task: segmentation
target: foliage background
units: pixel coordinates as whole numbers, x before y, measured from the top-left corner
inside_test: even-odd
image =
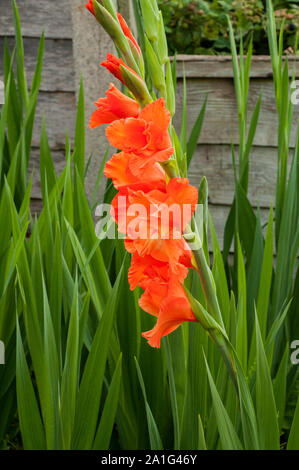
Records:
[[[269,54],[267,33],[266,0],[159,0],[159,6],[163,14],[166,30],[170,53],[195,54],[230,54],[229,33],[227,23],[227,15],[230,16],[238,45],[242,36],[246,50],[250,40],[253,36],[253,50],[255,54]],[[274,6],[277,27],[279,32],[284,20],[284,49],[294,48],[296,35],[299,24],[299,8],[297,0],[289,1],[277,0],[273,2]]]

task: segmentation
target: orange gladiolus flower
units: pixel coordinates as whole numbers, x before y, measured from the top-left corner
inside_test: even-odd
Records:
[[[161,190],[165,188],[166,182],[165,173],[159,164],[155,164],[143,170],[131,164],[135,154],[120,152],[121,153],[114,154],[112,158],[106,163],[104,173],[107,178],[111,178],[116,189],[129,189],[149,191],[154,187]]]
[[[131,290],[133,290],[138,286],[142,287],[147,280],[159,280],[162,282],[168,282],[172,274],[176,274],[179,282],[183,282],[187,276],[189,267],[192,267],[191,262],[191,254],[189,250],[186,255],[182,256],[179,261],[175,266],[175,272],[171,272],[171,267],[169,263],[157,260],[150,255],[143,256],[139,256],[137,252],[133,253],[131,264],[128,275],[129,282]],[[130,243],[127,239],[127,244]]]
[[[137,118],[129,118],[116,121],[109,125],[106,131],[107,137],[111,145],[125,152],[133,152],[135,155],[130,164],[140,168],[157,161],[167,161],[173,153],[173,149],[169,135],[168,130],[171,118],[170,114],[166,107],[164,99],[160,99],[148,105],[142,110]]]
[[[147,283],[146,289],[139,301],[140,307],[145,311],[153,315],[157,316],[157,322],[153,329],[141,335],[146,338],[152,347],[160,347],[160,342],[162,337],[168,335],[181,325],[184,321],[197,321],[191,309],[188,299],[182,286],[174,275],[167,284],[158,282],[154,280]]]
[[[121,27],[124,34],[133,44],[137,50],[139,54],[140,56],[141,54],[141,50],[138,44],[131,31],[126,22],[120,13],[117,13],[117,16]]]
[[[137,253],[140,257],[151,255],[155,260],[168,263],[171,270],[175,273],[180,259],[188,250],[188,245],[181,235],[191,219],[196,207],[198,196],[196,188],[190,185],[188,179],[180,179],[174,178],[167,184],[163,190],[156,189],[148,191],[149,182],[143,183],[145,191],[137,188],[133,189],[127,188],[126,192],[122,191],[112,200],[113,216],[119,226],[119,230],[127,235],[126,248],[132,254]]]
[[[93,128],[103,124],[108,124],[116,120],[123,118],[133,117],[137,117],[139,113],[139,104],[134,100],[121,93],[111,82],[109,90],[106,93],[106,98],[101,98],[97,101],[95,103],[98,109],[92,114],[90,121],[90,127]]]
[[[150,254],[155,260],[169,263],[169,266],[172,271],[176,273],[178,269],[179,260],[183,257],[185,253],[188,249],[188,246],[182,236],[180,239],[159,239],[157,240],[148,238],[144,239],[140,238],[134,239],[129,238],[125,240],[125,246],[128,252],[132,254],[137,253],[142,257]]]
[[[85,5],[85,6],[95,17],[95,12],[94,7],[92,1],[93,0],[88,0],[90,1],[86,4]]]
[[[195,210],[198,199],[198,193],[196,188],[190,185],[188,178],[172,178],[162,191],[157,188],[147,193],[141,191],[133,192],[129,192],[129,200],[130,204],[141,204],[146,208],[147,216],[157,221],[157,228],[160,238],[165,233],[171,233],[176,230],[181,234],[185,229],[192,217]]]
[[[198,196],[196,188],[190,185],[188,179],[183,179],[173,178],[170,182],[161,189],[151,189],[151,181],[146,179],[143,183],[145,190],[135,188],[134,190],[128,188],[127,195],[127,199],[124,216],[126,217],[126,233],[132,239],[132,233],[130,233],[130,224],[132,220],[136,220],[135,208],[143,209],[138,212],[138,221],[141,223],[147,222],[147,234],[149,241],[154,242],[161,239],[167,239],[171,238],[175,240],[179,238],[191,219],[196,207]],[[118,202],[117,195],[113,203],[115,207]],[[120,159],[119,153],[112,158]],[[107,174],[113,177],[111,172]]]

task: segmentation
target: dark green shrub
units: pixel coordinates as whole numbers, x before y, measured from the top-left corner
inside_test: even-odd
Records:
[[[268,54],[268,45],[266,32],[267,26],[265,0],[159,0],[159,5],[164,17],[170,53],[199,54],[229,54],[230,49],[226,14],[230,16],[238,43],[243,38],[245,49],[252,35],[255,54]],[[299,4],[297,0],[292,2],[287,0],[274,2],[276,22],[279,32],[283,22],[285,32],[284,49],[292,53],[296,40],[296,33],[299,26]]]

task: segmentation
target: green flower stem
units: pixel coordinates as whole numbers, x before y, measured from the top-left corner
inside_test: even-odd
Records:
[[[196,262],[198,274],[199,274],[206,299],[209,312],[218,323],[224,328],[224,325],[216,293],[214,285],[213,277],[210,269],[207,263],[203,248],[199,248],[201,249],[193,250],[193,254]],[[195,239],[199,236],[195,233]]]
[[[195,259],[196,267],[206,299],[208,312],[221,327],[225,332],[225,328],[217,296],[213,275],[208,265],[206,257],[203,249],[202,244],[195,221],[194,222],[195,231],[194,232],[189,224],[184,231],[184,238],[189,244]],[[236,373],[232,351],[230,349],[227,341],[222,335],[208,328],[208,333],[219,349],[232,381],[238,395],[238,386]],[[169,179],[178,178],[179,174],[176,160],[169,160],[160,164],[169,178]],[[192,249],[194,245],[199,248]]]
[[[211,271],[209,267],[202,247],[202,243],[200,237],[198,233],[197,227],[195,233],[191,228],[189,224],[185,229],[184,236],[187,242],[191,245],[191,250],[194,244],[200,248],[192,250],[196,263],[197,267],[197,271],[199,275],[206,299],[209,312],[218,323],[224,328],[224,325],[216,293],[215,285]],[[170,179],[178,176],[174,169],[174,167],[165,165],[169,162],[165,162],[162,166]]]
[[[212,339],[218,347],[224,361],[233,384],[238,395],[239,391],[238,388],[238,384],[236,371],[232,353],[229,348],[228,345],[223,338],[216,335],[215,336],[213,332],[209,332]]]
[[[219,305],[214,281],[212,273],[208,265],[199,235],[196,228],[195,233],[191,228],[189,224],[184,232],[184,236],[187,242],[192,250],[196,264],[197,269],[206,299],[207,305],[207,309],[210,314],[218,323],[225,332],[225,328]],[[230,376],[238,394],[238,386],[235,367],[232,353],[226,340],[222,334],[218,333],[213,330],[209,329],[208,333],[219,349]],[[194,243],[199,248],[192,249]]]

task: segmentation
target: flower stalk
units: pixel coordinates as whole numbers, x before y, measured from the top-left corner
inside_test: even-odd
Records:
[[[181,240],[155,244],[154,240],[149,239],[144,243],[140,240],[135,243],[126,229],[127,240],[126,249],[133,254],[129,283],[132,289],[138,285],[145,290],[138,304],[146,311],[158,317],[156,326],[150,331],[143,334],[152,346],[159,347],[161,337],[167,335],[185,321],[198,321],[207,332],[219,349],[234,385],[238,389],[232,351],[225,329],[218,300],[214,279],[206,258],[193,214],[198,196],[197,190],[189,184],[188,179],[180,178],[179,163],[176,158],[179,142],[170,126],[175,107],[174,87],[172,81],[171,67],[166,52],[166,40],[162,17],[157,8],[156,2],[145,1],[141,3],[144,18],[145,44],[153,84],[162,97],[158,100],[151,95],[137,65],[132,52],[132,43],[139,55],[139,47],[132,34],[121,15],[116,14],[116,18],[103,6],[104,0],[100,4],[96,0],[92,1],[96,17],[114,41],[126,62],[117,59],[110,55],[104,66],[127,86],[140,106],[141,111],[138,115],[128,119],[117,120],[113,103],[109,109],[109,100],[100,100],[96,118],[99,126],[103,121],[103,113],[109,116],[110,125],[106,132],[110,144],[122,151],[112,157],[111,161],[106,164],[105,174],[112,179],[121,196],[126,195],[126,204],[137,202],[142,192],[143,204],[153,203],[155,196],[159,193],[156,205],[162,200],[175,202],[181,193],[181,204],[184,200],[184,192],[192,204],[193,209],[188,223],[184,226]],[[206,300],[207,310],[198,302],[183,285],[191,262],[198,273]],[[124,113],[124,102],[131,111],[132,103],[126,101],[124,97],[118,96],[119,112]],[[190,249],[188,255],[182,253],[187,242]],[[137,181],[142,190],[133,192]],[[156,171],[158,162],[162,170],[162,174]],[[120,172],[120,165],[126,167],[124,174]],[[118,206],[118,194],[113,203]],[[189,261],[183,260],[185,256],[190,257]],[[136,277],[136,273],[141,273],[141,277]],[[166,85],[170,86],[169,94]],[[168,111],[165,104],[169,104]],[[119,223],[117,215],[115,221]]]

